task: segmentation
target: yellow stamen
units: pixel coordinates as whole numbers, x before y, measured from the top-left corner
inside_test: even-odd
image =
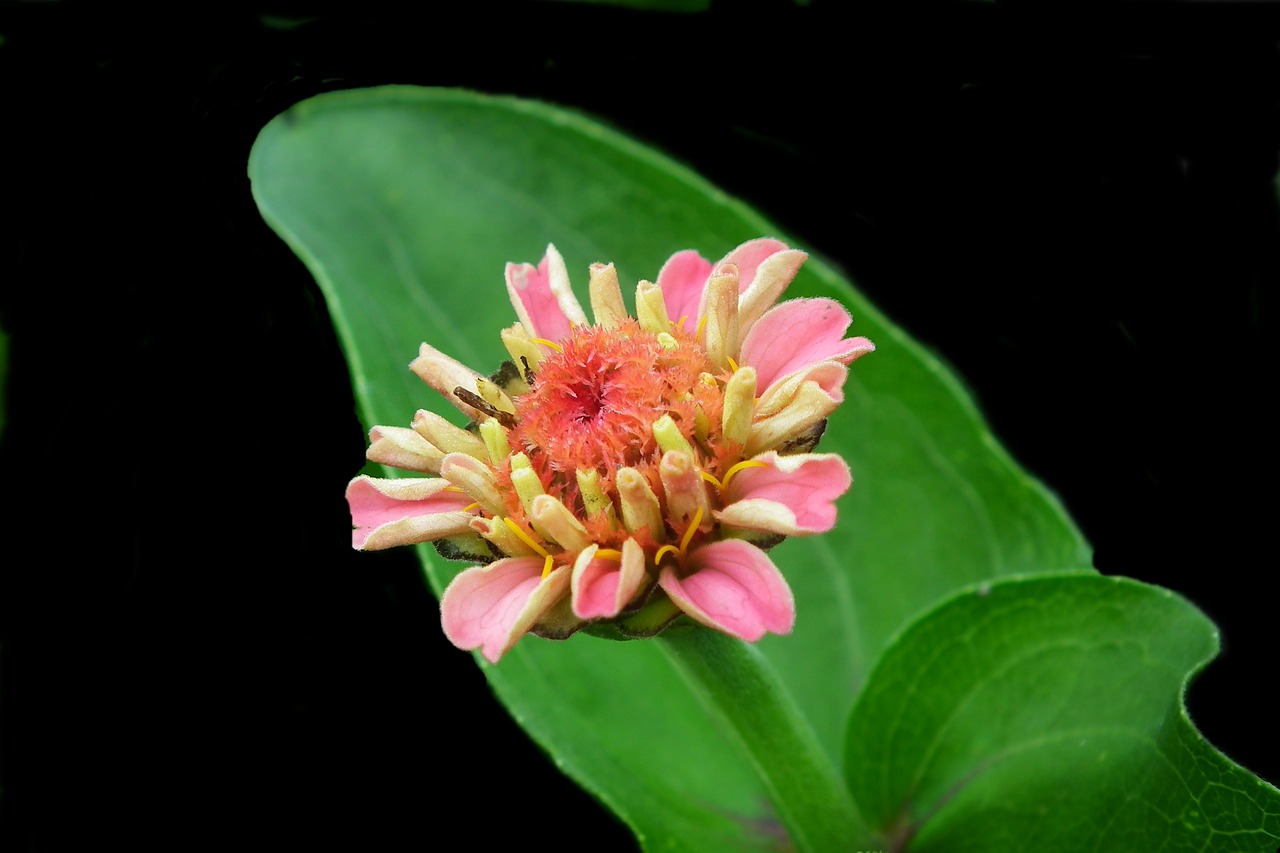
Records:
[[[621,563],[622,555],[621,551],[613,549],[602,549],[597,549],[595,556],[598,558],[610,559]]]
[[[726,356],[726,359],[730,368],[732,372],[736,372],[739,368],[737,363],[732,357]]]
[[[544,562],[544,565],[541,577],[543,580],[553,571],[553,559],[550,555],[546,555]]]
[[[703,515],[703,509],[699,507],[681,540],[680,547],[681,557],[687,549],[690,542],[699,525]]]
[[[454,492],[463,493],[464,491],[463,489],[455,485],[450,485],[442,488],[441,491],[450,491]]]
[[[732,477],[738,472],[751,467],[768,467],[767,463],[762,462],[755,460],[743,460],[732,466],[726,473],[721,487],[721,491],[727,488]]]
[[[718,491],[723,491],[724,486],[720,480],[719,480],[713,475],[705,471],[700,471],[700,476],[706,481],[714,485]]]
[[[563,354],[563,348],[558,344],[549,340],[541,338],[532,338],[533,342],[547,346]]]
[[[707,316],[705,314],[699,321],[695,334],[695,340],[702,340],[703,334],[707,320]]]
[[[469,512],[479,507],[479,502],[473,502],[462,509],[463,512]]]
[[[683,327],[684,323],[687,319],[689,315],[684,315],[677,321],[672,321],[671,324],[674,328],[678,328]]]
[[[660,565],[662,558],[669,552],[675,554],[682,563],[689,545],[703,517],[703,510],[700,506],[696,511],[681,540],[679,546],[665,545],[658,549],[654,558],[654,565]]]
[[[502,517],[505,523],[515,535],[538,554],[546,558],[548,566],[552,559],[551,555],[517,524],[508,517]]]

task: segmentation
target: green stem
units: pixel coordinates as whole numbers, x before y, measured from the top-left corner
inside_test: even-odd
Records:
[[[794,700],[773,669],[756,647],[705,627],[673,626],[658,637],[700,700],[727,726],[744,748],[768,792],[780,820],[788,830],[797,851],[824,853],[855,850],[872,835],[853,801],[842,778]]]

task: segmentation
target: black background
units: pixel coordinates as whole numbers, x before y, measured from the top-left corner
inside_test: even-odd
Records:
[[[647,14],[569,3],[472,3],[410,17],[377,3],[185,3],[159,13],[117,3],[0,2],[0,129],[4,160],[0,319],[11,341],[0,476],[7,496],[0,596],[0,848],[11,850],[270,848],[318,844],[374,850],[431,848],[458,826],[500,848],[545,839],[565,850],[633,849],[628,833],[556,771],[491,699],[478,669],[440,636],[435,605],[409,553],[351,554],[343,486],[363,462],[364,437],[325,308],[306,270],[258,217],[244,170],[255,133],[278,112],[317,92],[387,83],[450,85],[534,97],[592,112],[683,160],[846,270],[872,300],[957,369],[1013,455],[1057,492],[1095,546],[1098,569],[1168,586],[1191,599],[1221,626],[1225,651],[1190,690],[1191,714],[1214,744],[1274,784],[1280,773],[1269,695],[1276,682],[1275,447],[1268,417],[1275,390],[1275,288],[1280,279],[1280,224],[1276,201],[1280,79],[1275,8],[1261,4],[816,3],[804,8],[769,2],[718,3],[702,16]]]

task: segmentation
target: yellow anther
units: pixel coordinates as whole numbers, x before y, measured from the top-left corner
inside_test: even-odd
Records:
[[[727,361],[731,371],[736,372],[739,368],[737,363],[732,357],[726,356]]]
[[[465,490],[455,485],[450,485],[442,488],[441,491],[449,491],[461,493],[464,493]]]
[[[563,348],[558,344],[547,339],[539,338],[531,338],[533,342],[547,346],[563,354]]]
[[[503,521],[517,537],[537,553],[546,559],[546,565],[549,566],[553,557],[518,525],[508,517],[503,517]],[[544,567],[544,576],[547,571]]]
[[[679,328],[683,327],[684,323],[688,319],[688,315],[684,315],[677,321],[671,321],[672,328]]]
[[[693,456],[693,449],[689,442],[684,436],[670,414],[665,414],[652,424],[652,433],[659,446],[664,452],[671,451],[679,451]]]
[[[768,467],[767,463],[762,462],[755,460],[743,460],[732,466],[729,469],[725,474],[721,491],[727,488],[732,477],[738,472],[751,467]]]
[[[545,579],[553,571],[553,558],[548,554],[544,560],[544,565],[541,578]]]
[[[613,549],[598,549],[594,555],[598,558],[603,558],[621,562],[622,556],[621,551]]]
[[[702,340],[703,334],[707,320],[707,316],[705,315],[699,320],[695,334],[695,340]]]
[[[479,507],[479,502],[473,502],[462,509],[463,512],[469,512]]]

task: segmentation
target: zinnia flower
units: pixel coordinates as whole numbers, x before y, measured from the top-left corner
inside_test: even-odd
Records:
[[[464,429],[429,411],[418,411],[411,428],[374,426],[367,458],[386,465],[439,476],[404,479],[355,478],[348,487],[355,548],[368,550],[431,541],[445,557],[476,562],[456,576],[441,597],[443,631],[454,644],[495,662],[527,632],[561,639],[584,627],[635,636],[653,635],[681,615],[746,641],[792,630],[795,614],[792,592],[765,550],[785,538],[829,531],[836,521],[835,501],[852,484],[848,465],[836,454],[811,453],[842,396],[848,364],[875,347],[864,337],[844,337],[852,318],[836,300],[812,297],[775,304],[808,256],[772,238],[743,244],[715,265],[691,250],[672,255],[653,282],[639,282],[635,318],[628,314],[613,264],[592,264],[589,285],[592,325],[573,293],[563,259],[551,245],[539,265],[507,264],[505,282],[519,322],[500,332],[512,360],[489,378],[424,343],[411,369],[473,422]]]

